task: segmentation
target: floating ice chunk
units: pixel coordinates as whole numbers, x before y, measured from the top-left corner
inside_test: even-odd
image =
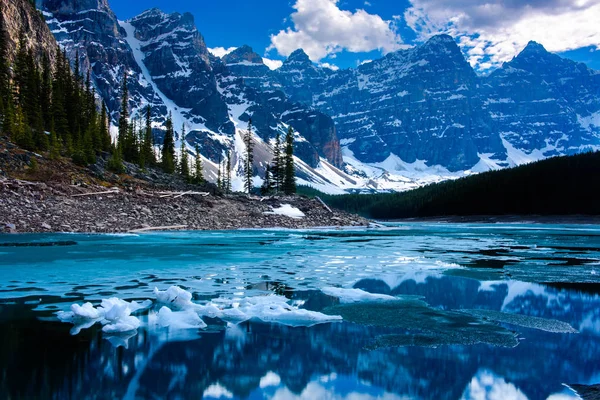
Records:
[[[98,319],[102,317],[101,313],[95,308],[93,306],[91,303],[87,302],[81,306],[77,304],[72,304],[70,308],[71,312],[59,311],[56,316],[63,322],[72,322],[75,320],[94,320]]]
[[[229,322],[240,322],[252,319],[258,319],[265,322],[271,322],[291,326],[311,326],[316,324],[333,322],[342,320],[341,316],[330,315],[298,308],[292,306],[287,303],[288,299],[282,296],[272,295],[267,296],[258,296],[245,298],[234,304],[232,308],[227,308],[222,311],[222,319]]]
[[[565,322],[561,321],[530,316],[519,314],[504,313],[499,311],[479,309],[475,309],[471,310],[460,310],[460,311],[476,317],[483,318],[498,322],[534,329],[555,333],[578,333],[578,331],[569,324]]]
[[[71,305],[71,312],[59,311],[56,316],[63,322],[70,322],[75,325],[71,330],[72,335],[78,334],[82,329],[86,329],[92,326],[97,322],[101,322],[104,326],[103,331],[107,333],[128,332],[137,329],[140,325],[139,319],[131,315],[131,313],[150,307],[152,303],[149,299],[139,304],[137,301],[129,302],[116,298],[111,298],[107,299],[103,299],[100,306],[96,308],[89,302],[82,305],[75,304]]]
[[[397,301],[400,300],[396,297],[380,294],[373,294],[360,289],[354,289],[331,287],[327,287],[320,289],[324,294],[335,297],[339,299],[340,303],[345,304],[361,302],[393,301]]]
[[[136,330],[140,325],[140,320],[134,316],[122,315],[113,320],[106,320],[107,322],[102,329],[104,333],[118,333],[131,332]]]
[[[175,329],[201,329],[206,328],[206,324],[193,310],[177,311],[173,312],[170,308],[163,306],[158,313],[157,323],[162,327],[167,327]]]
[[[104,317],[102,321],[101,321],[104,326],[102,330],[106,333],[110,333],[129,332],[137,329],[140,325],[140,319],[130,315],[132,312],[132,308],[136,311],[140,309],[140,305],[136,302],[133,304],[117,298],[103,299],[98,310],[103,310]]]
[[[173,309],[179,309],[181,310],[193,307],[196,305],[191,302],[192,297],[191,293],[177,286],[172,286],[165,291],[160,291],[155,286],[154,292],[156,296],[157,301],[166,305]]]
[[[268,212],[264,212],[264,214],[269,215],[280,215],[287,216],[291,218],[298,219],[305,217],[305,214],[297,208],[292,206],[289,204],[283,204],[277,208],[272,207],[272,211]]]

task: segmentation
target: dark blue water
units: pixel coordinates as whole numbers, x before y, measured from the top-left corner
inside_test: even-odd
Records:
[[[252,399],[573,399],[577,396],[565,384],[600,384],[600,226],[500,225],[430,225],[408,224],[377,230],[256,231],[177,233],[132,236],[30,235],[0,236],[0,398],[129,399],[247,398]],[[291,308],[344,316],[344,322],[291,325],[283,317],[265,322],[256,317],[244,322],[202,316],[206,329],[176,329],[157,327],[151,323],[159,308],[152,289],[164,290],[175,284],[192,293],[194,303],[228,305],[271,294],[286,297]],[[132,300],[153,299],[153,308],[136,314],[142,324],[136,331],[107,335],[99,323],[72,336],[71,324],[58,321],[56,312],[89,300],[96,305],[108,296]],[[354,288],[370,293],[399,297],[397,302],[372,303],[364,298],[352,303],[325,293],[329,287]],[[502,317],[501,322],[462,313],[474,309],[492,310]],[[514,314],[543,319],[537,330],[510,319]],[[567,323],[579,333],[566,333],[557,321]]]

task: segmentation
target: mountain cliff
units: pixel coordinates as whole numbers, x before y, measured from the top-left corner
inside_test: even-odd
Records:
[[[149,10],[128,21],[118,21],[105,0],[43,0],[43,10],[53,33],[72,58],[79,56],[81,65],[92,69],[92,78],[101,96],[107,103],[114,121],[118,119],[120,82],[124,74],[130,83],[132,113],[135,118],[143,107],[152,105],[157,136],[168,113],[173,114],[177,131],[185,124],[190,151],[198,143],[204,157],[214,165],[229,149],[241,156],[239,137],[252,117],[257,141],[264,152],[255,166],[258,174],[269,160],[271,140],[291,126],[297,131],[296,144],[303,183],[318,184],[321,189],[345,189],[405,190],[432,182],[520,164],[556,155],[571,154],[600,147],[600,74],[580,64],[547,52],[541,45],[532,42],[516,57],[488,76],[479,76],[466,60],[453,38],[446,35],[438,35],[419,46],[390,53],[380,59],[350,69],[335,71],[315,65],[301,48],[292,53],[279,69],[271,70],[250,46],[242,46],[221,58],[211,55],[190,14],[166,14],[157,9]]]

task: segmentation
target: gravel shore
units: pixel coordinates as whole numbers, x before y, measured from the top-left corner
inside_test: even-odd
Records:
[[[330,211],[317,200],[300,196],[260,197],[241,195],[195,194],[201,192],[179,191],[171,192],[160,189],[70,185],[58,182],[32,182],[13,179],[0,179],[0,230],[7,232],[74,232],[105,233],[128,232],[135,230],[171,229],[188,230],[223,230],[245,228],[303,228],[329,226],[366,226],[370,222],[363,218],[334,210]],[[284,204],[289,204],[304,213],[305,217],[298,219],[283,215],[267,214]]]

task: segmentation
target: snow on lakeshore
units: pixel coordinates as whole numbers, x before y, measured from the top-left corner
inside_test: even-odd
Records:
[[[264,212],[264,214],[269,215],[281,215],[296,219],[304,218],[305,214],[297,208],[289,204],[283,204],[277,208],[272,207],[272,211],[268,212]]]

